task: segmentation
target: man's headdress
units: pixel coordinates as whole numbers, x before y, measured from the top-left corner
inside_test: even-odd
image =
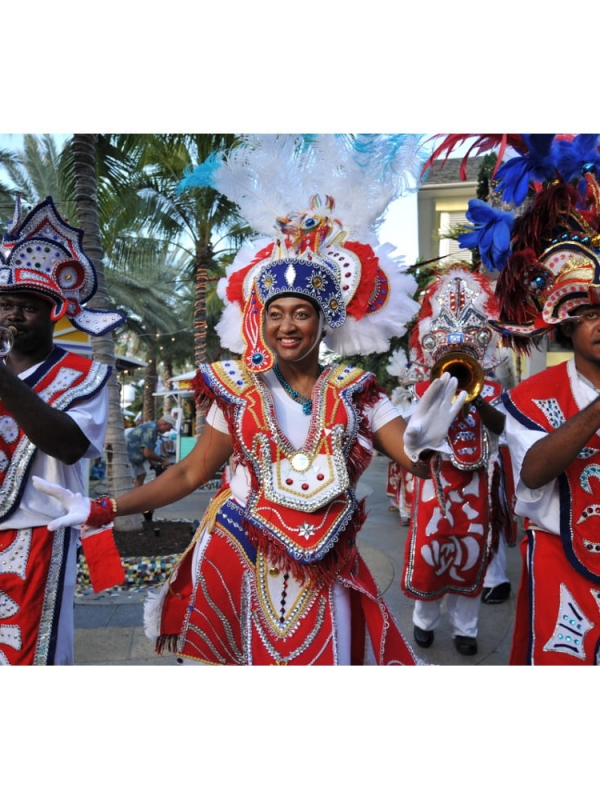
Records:
[[[494,369],[502,359],[498,358],[497,348],[500,336],[491,328],[489,320],[497,315],[497,304],[494,297],[494,290],[489,279],[483,275],[458,265],[452,265],[444,275],[439,276],[427,287],[418,316],[410,336],[410,357],[413,364],[421,367],[428,377],[435,363],[451,353],[462,352],[478,363],[484,373]]]
[[[121,313],[85,308],[85,303],[91,299],[97,288],[97,279],[94,264],[82,248],[83,231],[68,224],[59,214],[50,196],[37,205],[21,220],[21,201],[17,198],[15,213],[4,236],[0,253],[0,292],[26,291],[43,296],[52,304],[51,320],[56,321],[66,315],[74,326],[91,335],[102,335],[122,323],[124,318]]]

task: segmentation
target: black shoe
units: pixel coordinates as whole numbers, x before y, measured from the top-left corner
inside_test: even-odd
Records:
[[[434,635],[435,635],[433,630],[426,631],[415,625],[414,628],[414,638],[417,644],[422,647],[426,648],[430,647],[434,640]]]
[[[454,637],[454,642],[456,649],[461,655],[470,656],[477,654],[477,638],[458,635]]]
[[[508,581],[491,588],[484,588],[482,595],[482,602],[486,604],[500,604],[504,602],[510,597],[511,585]]]

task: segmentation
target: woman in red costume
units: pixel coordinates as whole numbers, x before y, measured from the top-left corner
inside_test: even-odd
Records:
[[[417,308],[405,291],[411,282],[382,251],[349,238],[347,229],[332,216],[333,198],[315,195],[307,212],[278,216],[279,236],[241,250],[220,287],[226,310],[218,328],[223,344],[242,357],[200,366],[195,383],[196,399],[207,408],[207,424],[191,454],[151,483],[108,503],[120,515],[163,506],[186,496],[208,480],[233,454],[234,468],[229,486],[214,498],[191,545],[164,587],[146,603],[146,633],[156,640],[158,650],[171,649],[182,658],[213,664],[347,665],[364,663],[367,634],[375,663],[414,665],[418,661],[397,627],[355,544],[366,516],[354,489],[376,448],[418,475],[428,472],[418,455],[440,444],[462,403],[453,401],[455,384],[447,379],[437,381],[408,435],[406,455],[403,439],[407,426],[369,373],[344,364],[321,365],[318,351],[323,338],[339,352],[339,330],[353,322],[352,341],[361,337],[361,320],[366,321],[372,347],[376,329],[385,346],[392,332],[399,333]],[[93,525],[103,522],[96,504],[82,497],[80,505],[63,493],[61,497],[70,514]]]

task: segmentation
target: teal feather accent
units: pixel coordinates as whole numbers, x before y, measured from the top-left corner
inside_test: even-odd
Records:
[[[184,172],[184,176],[177,186],[177,193],[180,194],[189,189],[199,187],[205,187],[216,188],[214,184],[214,176],[216,172],[222,165],[222,158],[221,153],[213,153],[201,164],[195,167],[188,165]]]

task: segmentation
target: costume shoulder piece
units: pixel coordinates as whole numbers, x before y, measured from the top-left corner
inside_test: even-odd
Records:
[[[227,402],[233,402],[244,395],[253,385],[252,379],[242,360],[231,359],[229,360],[200,365],[192,384],[197,401],[201,402],[204,397],[213,400],[223,399]]]
[[[47,403],[60,410],[66,410],[74,403],[84,398],[92,397],[104,387],[111,373],[111,368],[107,365],[67,351],[59,347],[55,347],[49,358],[42,365],[24,381]]]
[[[339,389],[345,389],[353,385],[363,385],[369,382],[375,382],[375,376],[371,373],[351,365],[341,364],[333,367],[328,379],[329,384],[336,386]]]
[[[229,360],[200,365],[193,381],[193,388],[197,399],[201,402],[203,398],[208,398],[217,402],[221,401],[235,403],[255,386],[255,378],[246,367],[242,360]],[[371,373],[350,365],[340,364],[332,367],[327,379],[329,385],[340,391],[354,387],[354,390],[361,390],[375,385],[378,395],[380,391],[377,386],[375,376]]]

